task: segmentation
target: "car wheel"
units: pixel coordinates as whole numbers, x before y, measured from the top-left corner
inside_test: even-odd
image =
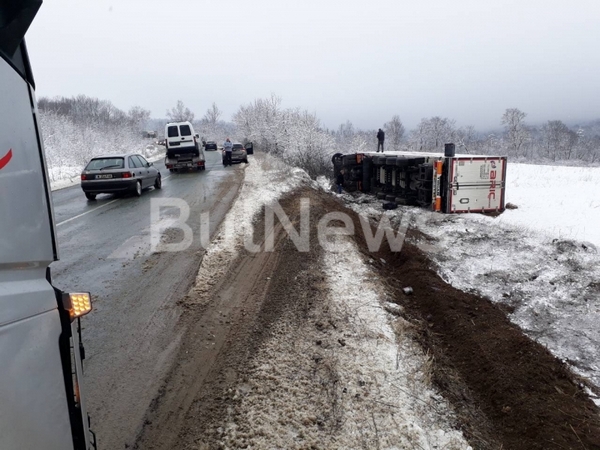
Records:
[[[85,194],[86,198],[91,201],[96,200],[96,194],[86,193]]]
[[[248,164],[248,160],[247,157],[244,161],[244,163]]]
[[[161,176],[162,175],[158,174],[155,180],[155,181],[154,185],[155,189],[161,189],[162,187],[162,181]]]
[[[142,195],[142,186],[141,181],[137,181],[136,183],[135,190],[135,194],[138,198],[139,197]]]
[[[170,172],[173,173],[176,171],[173,169],[169,169]]]

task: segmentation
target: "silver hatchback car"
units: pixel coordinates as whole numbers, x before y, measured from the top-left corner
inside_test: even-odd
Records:
[[[153,186],[157,189],[161,189],[162,185],[160,170],[158,170],[142,156],[138,154],[121,154],[94,157],[86,166],[81,175],[81,187],[88,200],[95,200],[96,195],[103,193],[120,193],[131,192],[140,197],[143,190]]]
[[[243,162],[247,164],[248,163],[247,152],[246,148],[240,142],[234,142],[232,149],[232,163],[239,163]],[[225,159],[225,152],[223,149],[222,156],[223,166],[226,162]]]

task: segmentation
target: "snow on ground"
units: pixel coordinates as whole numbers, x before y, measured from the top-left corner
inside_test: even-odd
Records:
[[[417,448],[424,449],[471,449],[461,433],[452,427],[453,415],[447,403],[433,388],[430,381],[430,360],[412,338],[408,323],[385,312],[381,306],[385,304],[382,284],[368,267],[352,241],[346,241],[347,250],[343,252],[325,251],[320,266],[325,268],[328,295],[322,308],[313,306],[310,319],[303,322],[296,329],[297,319],[281,320],[253,360],[250,378],[235,392],[240,404],[230,414],[221,432],[224,448],[267,448],[332,448],[341,449],[364,448],[393,449]],[[327,333],[314,324],[328,319],[336,327]]]
[[[542,231],[553,238],[589,241],[600,247],[600,181],[600,168],[532,165],[524,164],[513,164],[509,162],[507,172],[507,201],[519,206],[517,210],[508,210],[499,218],[498,222],[525,227]]]
[[[227,272],[229,265],[235,258],[240,250],[244,245],[244,236],[252,237],[252,229],[256,214],[260,212],[262,208],[303,183],[313,183],[305,172],[300,169],[290,168],[278,159],[268,155],[261,154],[254,157],[245,169],[245,177],[238,197],[223,221],[216,236],[206,250],[196,281],[194,289],[195,294],[207,293],[217,281],[220,276]],[[194,298],[202,298],[197,294]]]
[[[555,167],[508,164],[507,200],[519,206],[517,210],[508,210],[496,218],[476,214],[446,215],[425,211],[419,208],[403,208],[385,213],[397,221],[404,213],[414,227],[437,239],[436,243],[420,242],[421,246],[433,259],[442,278],[461,290],[477,293],[505,306],[511,311],[510,318],[530,336],[547,347],[553,354],[569,363],[575,372],[587,378],[600,388],[600,234],[600,202],[596,197],[600,176],[600,168]],[[382,212],[381,203],[370,196],[353,197],[343,194],[355,211],[379,218]]]

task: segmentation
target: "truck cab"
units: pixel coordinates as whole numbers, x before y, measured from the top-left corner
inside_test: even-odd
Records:
[[[24,0],[0,2],[0,126],[0,449],[86,450],[95,447],[95,439],[89,427],[83,384],[83,347],[81,340],[79,317],[91,310],[90,293],[65,294],[52,286],[51,263],[59,258],[50,189],[35,99],[35,87],[24,39],[24,35],[41,4],[41,0]]]

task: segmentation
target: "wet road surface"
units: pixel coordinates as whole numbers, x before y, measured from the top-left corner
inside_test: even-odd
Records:
[[[69,291],[88,291],[92,293],[94,311],[82,319],[83,339],[86,351],[85,370],[85,385],[92,425],[97,434],[99,448],[110,449],[126,448],[132,444],[142,424],[144,414],[160,387],[160,383],[176,352],[183,330],[177,329],[178,319],[184,310],[176,302],[187,294],[195,278],[203,253],[200,238],[200,215],[208,212],[211,238],[235,198],[243,179],[245,164],[224,168],[221,163],[220,152],[206,152],[207,170],[199,172],[170,173],[161,162],[154,163],[163,176],[163,188],[144,191],[142,197],[99,195],[96,201],[87,201],[79,186],[52,192],[61,260],[51,265],[54,283],[58,288]],[[161,235],[165,243],[178,243],[185,234],[176,228],[167,229],[181,215],[180,207],[162,207],[158,216],[156,202],[174,200],[189,206],[189,218],[186,222],[193,232],[193,242],[185,250],[174,252],[152,252],[150,243],[151,227],[163,227]]]

